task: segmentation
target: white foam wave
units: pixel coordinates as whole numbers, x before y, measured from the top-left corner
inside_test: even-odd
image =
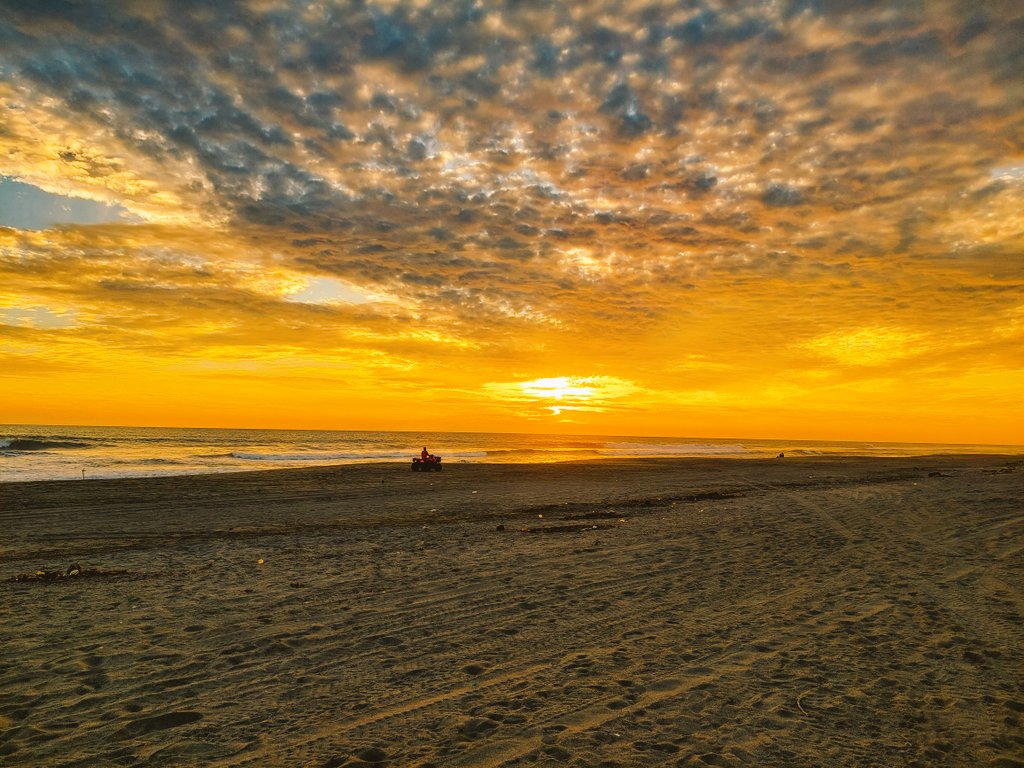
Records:
[[[603,455],[634,456],[691,456],[714,455],[741,455],[750,453],[742,444],[707,444],[703,443],[683,444],[671,443],[663,444],[641,443],[620,443],[607,443],[599,452]]]
[[[412,454],[407,452],[401,453],[382,453],[370,454],[366,453],[334,452],[282,453],[269,453],[234,451],[229,455],[236,459],[251,461],[289,462],[311,462],[388,460],[402,458],[411,458]]]
[[[233,451],[227,456],[245,461],[288,462],[327,462],[340,461],[363,462],[403,460],[410,460],[419,454],[407,451],[367,452],[323,452],[279,453],[244,451]],[[445,452],[441,451],[437,454],[446,459],[462,459],[485,458],[488,454],[482,451]]]

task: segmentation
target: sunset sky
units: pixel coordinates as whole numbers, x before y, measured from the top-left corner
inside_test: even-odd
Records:
[[[0,423],[509,431],[1009,443],[1024,441],[1024,4],[1008,2],[785,0],[740,3],[721,0],[542,2],[489,0],[168,2],[3,1],[0,12]]]

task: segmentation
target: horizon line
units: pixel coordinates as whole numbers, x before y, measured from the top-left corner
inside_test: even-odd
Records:
[[[522,435],[584,437],[629,437],[633,438],[691,440],[789,442],[871,444],[940,446],[975,446],[1024,448],[1024,443],[979,442],[837,438],[773,437],[689,435],[608,433],[586,432],[507,431],[421,429],[360,429],[292,427],[182,426],[127,424],[74,424],[52,423],[8,422],[0,423],[0,427],[49,427],[107,429],[141,429],[294,432],[347,432],[413,434],[417,433],[452,434]]]

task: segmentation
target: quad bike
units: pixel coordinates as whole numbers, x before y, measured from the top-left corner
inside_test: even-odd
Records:
[[[416,472],[442,471],[442,457],[430,454],[426,460],[417,457],[412,460],[411,469]]]

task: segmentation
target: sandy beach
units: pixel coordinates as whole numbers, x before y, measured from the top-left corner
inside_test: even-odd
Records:
[[[535,465],[454,465],[439,473],[411,473],[405,463],[188,477],[1,484],[0,492],[0,764],[7,766],[687,766],[1024,766],[1024,468],[1019,457],[975,456],[899,459],[645,460]],[[81,573],[49,579],[35,573],[64,573],[75,562]]]

